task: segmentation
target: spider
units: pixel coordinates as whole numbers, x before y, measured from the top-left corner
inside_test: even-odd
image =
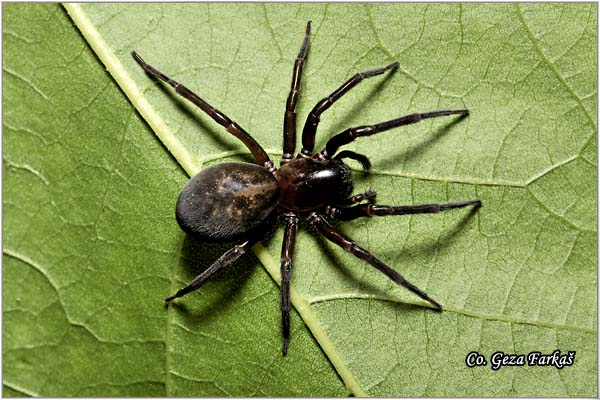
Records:
[[[311,27],[309,20],[299,53],[295,61],[290,93],[287,100],[283,126],[283,153],[278,170],[258,142],[238,124],[187,88],[144,61],[134,50],[132,56],[148,74],[165,82],[174,88],[177,93],[194,104],[241,141],[248,149],[258,164],[231,162],[215,165],[203,170],[190,179],[179,195],[176,206],[176,218],[179,225],[187,234],[212,243],[235,243],[235,245],[185,287],[165,299],[166,303],[198,289],[218,271],[241,257],[273,227],[277,216],[281,216],[285,226],[281,257],[281,277],[280,300],[283,339],[282,354],[286,357],[290,333],[290,279],[296,234],[300,218],[304,219],[328,240],[375,267],[393,281],[409,290],[439,310],[442,306],[392,268],[331,225],[328,220],[348,221],[363,217],[434,213],[469,206],[480,207],[480,199],[439,204],[406,205],[402,206],[376,205],[376,193],[372,190],[352,196],[353,186],[351,171],[342,159],[352,159],[361,163],[366,173],[371,166],[367,156],[348,150],[337,152],[341,147],[363,136],[368,136],[426,119],[450,115],[468,116],[468,109],[444,110],[414,114],[372,125],[353,127],[331,137],[320,152],[314,152],[315,137],[321,114],[363,80],[396,69],[400,63],[394,62],[384,67],[357,73],[332,93],[317,103],[308,116],[302,132],[302,150],[294,157],[296,142],[296,106],[300,92],[302,72],[307,57]]]

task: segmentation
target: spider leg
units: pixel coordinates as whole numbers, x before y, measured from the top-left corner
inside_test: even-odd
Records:
[[[385,274],[389,278],[396,283],[406,288],[424,300],[433,305],[436,309],[441,310],[442,306],[417,287],[408,281],[400,274],[396,271],[377,258],[367,250],[358,245],[357,243],[337,230],[332,226],[321,216],[313,212],[308,218],[309,223],[315,227],[319,232],[329,240],[355,256],[364,260]]]
[[[252,154],[258,163],[272,171],[273,165],[265,151],[255,139],[247,132],[223,113],[210,105],[189,89],[166,75],[144,61],[139,54],[133,51],[132,56],[146,72],[154,77],[162,80],[174,88],[177,93],[198,107],[219,124],[225,127],[227,131],[242,141]]]
[[[293,75],[290,92],[287,99],[283,133],[284,138],[283,155],[281,160],[281,164],[287,163],[293,158],[293,154],[295,150],[296,140],[296,114],[295,110],[297,101],[300,93],[301,78],[304,65],[307,55],[310,38],[311,24],[309,20],[306,27],[306,33],[294,65]]]
[[[437,213],[463,207],[471,206],[480,207],[482,202],[478,199],[463,201],[441,204],[427,204],[417,205],[395,206],[367,204],[363,204],[345,208],[329,207],[326,214],[331,217],[343,221],[350,221],[361,217],[382,216],[402,215],[411,214],[422,214]]]
[[[394,70],[400,64],[396,61],[384,67],[367,71],[357,73],[326,98],[319,101],[311,111],[308,116],[303,129],[302,140],[303,148],[301,152],[302,156],[311,156],[314,148],[315,137],[317,128],[320,121],[320,115],[332,105],[340,98],[364,79],[382,74],[388,70]]]
[[[248,240],[236,245],[225,253],[208,268],[191,281],[187,286],[181,289],[173,295],[166,298],[165,301],[169,302],[175,299],[198,289],[220,269],[234,262],[249,250],[256,240]]]
[[[359,162],[362,166],[365,174],[368,174],[369,170],[370,170],[371,166],[370,160],[364,155],[348,150],[344,150],[335,156],[334,159],[339,160],[344,158],[348,158],[353,159]]]
[[[376,191],[370,189],[365,192],[350,197],[344,200],[344,202],[340,205],[350,205],[357,204],[363,201],[363,200],[367,200],[368,204],[375,204],[377,195]],[[333,207],[328,208],[334,212],[337,212],[341,208]],[[332,218],[335,218],[335,216],[331,215]]]
[[[283,341],[282,354],[286,357],[290,332],[290,284],[292,261],[297,230],[298,218],[295,214],[285,214],[285,228],[281,256],[281,279],[280,306],[282,317]]]
[[[320,153],[323,158],[328,159],[332,157],[337,151],[342,146],[352,142],[357,138],[363,136],[368,136],[402,126],[412,124],[427,119],[450,115],[457,115],[464,116],[469,114],[468,109],[460,109],[456,110],[443,110],[425,113],[418,113],[412,114],[377,124],[350,128],[334,136],[327,142],[326,146]]]

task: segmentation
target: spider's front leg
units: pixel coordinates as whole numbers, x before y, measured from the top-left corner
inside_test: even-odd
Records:
[[[350,221],[361,217],[384,216],[415,214],[425,214],[436,213],[469,206],[480,207],[482,202],[479,199],[464,201],[441,204],[429,204],[415,205],[397,206],[366,204],[361,204],[346,208],[328,207],[328,215],[333,218],[343,221]]]
[[[332,226],[320,215],[316,213],[312,213],[307,220],[312,225],[324,236],[329,240],[355,256],[364,260],[385,274],[389,278],[396,283],[406,288],[424,300],[433,305],[436,309],[441,310],[442,308],[441,304],[434,300],[413,284],[407,280],[399,273],[380,260],[368,251],[360,246],[354,241],[337,230]]]
[[[326,144],[326,147],[317,155],[322,159],[330,159],[337,152],[340,147],[350,143],[359,137],[365,136],[369,136],[402,126],[416,123],[423,120],[451,115],[458,115],[462,117],[469,115],[469,110],[465,109],[459,109],[455,110],[442,110],[424,113],[417,113],[408,115],[395,119],[372,125],[361,126],[350,128],[330,138]]]
[[[368,204],[375,204],[376,200],[377,192],[369,188],[366,192],[355,195],[348,198],[341,205],[352,205],[357,204],[365,200],[366,200]],[[338,207],[328,207],[333,210],[338,210]]]
[[[290,297],[290,280],[291,276],[292,260],[297,230],[298,218],[294,213],[285,214],[285,228],[281,256],[281,276],[280,299],[280,305],[282,317],[283,342],[282,353],[286,357],[290,333],[290,310],[291,306]]]
[[[336,206],[326,205],[322,214],[328,218],[335,219],[339,219],[338,217],[341,210],[345,210],[349,206],[356,205],[366,200],[367,203],[362,205],[372,205],[376,203],[377,192],[369,188],[366,192],[357,194],[346,199],[339,203],[340,206],[346,206],[343,208]],[[350,207],[348,208],[352,209],[355,207]]]
[[[354,87],[367,78],[373,77],[384,73],[389,70],[395,70],[400,64],[396,61],[384,67],[357,73],[332,93],[318,102],[311,111],[308,116],[303,129],[302,138],[303,147],[300,154],[305,157],[311,156],[314,148],[316,131],[319,123],[321,114],[347,93]]]

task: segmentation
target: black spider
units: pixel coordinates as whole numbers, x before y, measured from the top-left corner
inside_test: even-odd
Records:
[[[390,267],[330,225],[324,217],[345,221],[363,217],[428,213],[434,213],[472,205],[477,207],[481,205],[480,200],[463,201],[445,204],[433,204],[398,206],[375,205],[376,192],[370,191],[350,197],[353,190],[351,171],[342,159],[349,158],[360,162],[367,171],[371,164],[366,156],[346,150],[336,154],[339,148],[362,136],[367,136],[430,118],[455,114],[465,117],[469,113],[467,109],[437,111],[410,115],[377,124],[350,128],[332,137],[321,152],[313,153],[315,136],[321,114],[363,79],[382,74],[397,67],[398,61],[384,67],[356,74],[327,97],[318,102],[309,114],[303,130],[301,152],[294,158],[296,139],[296,116],[295,109],[300,90],[301,76],[308,50],[311,25],[309,20],[301,48],[294,65],[291,89],[287,100],[283,131],[284,143],[280,169],[275,168],[264,149],[243,128],[188,89],[145,62],[135,51],[132,55],[148,74],[167,82],[180,95],[193,103],[244,143],[259,164],[237,163],[223,163],[207,168],[191,178],[180,194],[176,208],[177,221],[184,231],[207,242],[236,242],[235,246],[229,250],[188,285],[166,299],[167,302],[200,288],[217,271],[233,262],[249,250],[251,246],[262,239],[278,214],[283,216],[285,227],[281,258],[281,307],[283,330],[283,356],[287,354],[289,336],[290,280],[293,251],[299,218],[303,218],[329,240],[375,267],[396,283],[405,287],[440,310],[442,306]]]

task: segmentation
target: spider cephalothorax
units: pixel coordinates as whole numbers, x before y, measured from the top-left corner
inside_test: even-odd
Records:
[[[351,171],[342,159],[347,158],[359,161],[367,172],[371,164],[366,156],[347,150],[337,153],[339,148],[361,136],[367,136],[426,119],[449,115],[467,116],[467,109],[447,110],[413,114],[378,124],[350,128],[332,137],[321,152],[313,153],[315,137],[321,114],[352,88],[364,79],[395,69],[399,65],[396,61],[382,68],[357,73],[331,94],[317,103],[308,116],[302,134],[303,149],[294,159],[296,140],[296,116],[295,109],[299,94],[302,72],[308,50],[311,23],[308,22],[304,39],[294,66],[291,89],[287,100],[283,132],[284,145],[280,168],[276,169],[263,148],[243,128],[188,89],[145,62],[136,52],[132,52],[134,59],[151,75],[168,83],[183,97],[192,102],[244,143],[259,164],[237,163],[223,163],[208,168],[195,175],[182,190],[176,206],[177,221],[185,232],[210,242],[236,242],[234,246],[184,288],[166,299],[167,302],[197,289],[222,267],[230,264],[249,250],[253,244],[261,240],[278,212],[283,218],[285,228],[281,259],[281,307],[283,326],[283,355],[287,354],[289,336],[290,280],[293,250],[299,218],[303,218],[329,240],[375,267],[395,282],[411,291],[441,311],[442,306],[386,264],[329,224],[325,217],[345,221],[363,217],[428,213],[433,213],[468,206],[481,206],[479,199],[442,204],[391,206],[375,204],[375,192],[370,191],[350,197],[353,189]]]

